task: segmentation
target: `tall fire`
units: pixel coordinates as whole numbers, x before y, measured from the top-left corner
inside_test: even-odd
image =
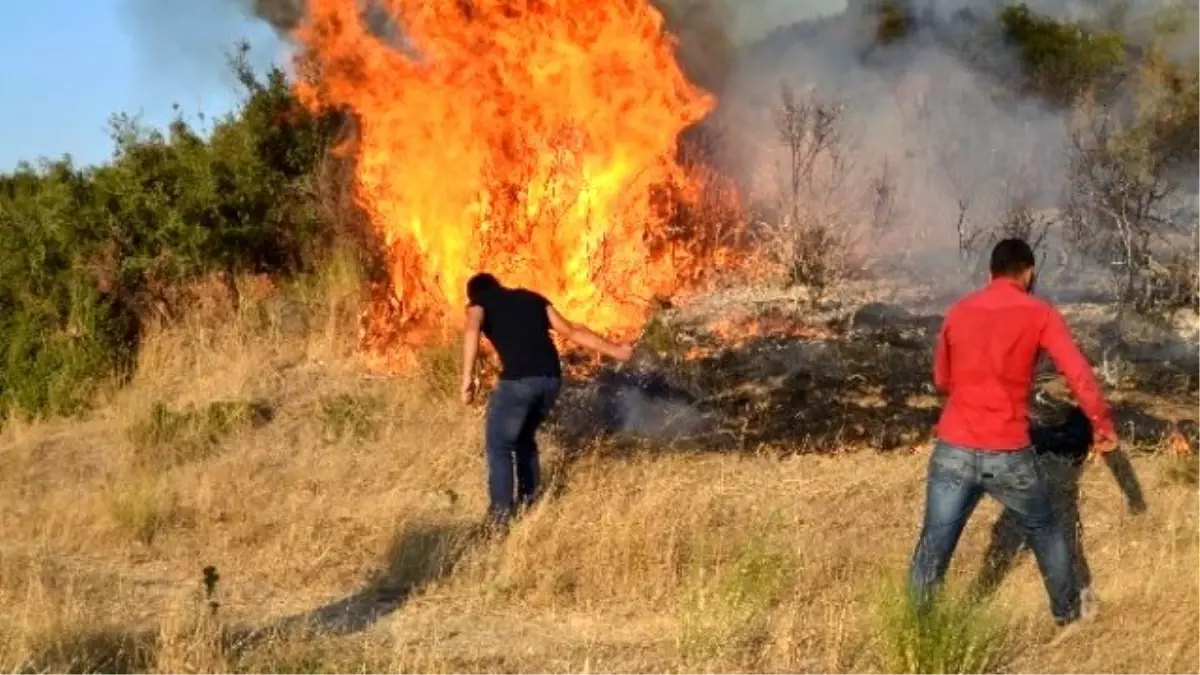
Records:
[[[676,161],[679,134],[714,108],[714,98],[691,84],[681,70],[660,12],[644,0],[377,0],[370,11],[385,13],[390,30],[368,31],[360,0],[309,0],[306,21],[296,35],[305,52],[298,93],[308,106],[345,108],[357,118],[359,134],[354,147],[357,197],[387,247],[392,297],[372,310],[366,324],[366,339],[376,351],[393,352],[434,339],[459,325],[465,308],[465,281],[476,271],[491,271],[505,283],[539,289],[567,315],[620,338],[633,337],[645,321],[653,298],[674,293],[707,264],[689,247],[672,240],[669,232],[676,205],[694,196],[698,181]]]

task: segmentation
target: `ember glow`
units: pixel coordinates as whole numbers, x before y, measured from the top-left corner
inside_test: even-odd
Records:
[[[308,106],[346,108],[356,116],[360,130],[354,146],[357,199],[386,243],[392,295],[366,316],[364,339],[379,352],[430,341],[461,324],[467,278],[477,271],[491,271],[507,284],[526,286],[544,293],[569,317],[619,338],[633,338],[643,325],[655,296],[671,296],[711,262],[670,234],[674,205],[694,197],[699,181],[676,161],[678,134],[712,110],[715,99],[688,82],[674,58],[674,41],[664,32],[662,15],[645,0],[376,0],[374,9],[386,11],[403,33],[385,41],[369,32],[360,16],[360,0],[309,0],[305,23],[295,36],[305,49],[298,93]]]
[[[825,341],[834,339],[835,335],[832,330],[799,323],[793,318],[783,315],[765,315],[755,316],[733,313],[724,315],[705,326],[705,332],[718,340],[710,343],[693,345],[686,351],[685,358],[692,360],[698,360],[712,357],[727,351],[742,348],[753,340],[776,338],[797,338],[809,341]]]

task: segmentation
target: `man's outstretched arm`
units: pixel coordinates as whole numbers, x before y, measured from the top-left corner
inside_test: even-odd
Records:
[[[1115,448],[1116,434],[1108,406],[1101,389],[1092,372],[1091,366],[1076,344],[1062,314],[1051,307],[1041,335],[1040,346],[1047,351],[1058,370],[1066,379],[1070,389],[1092,425],[1098,448],[1106,451]]]
[[[464,335],[462,353],[462,376],[460,392],[460,396],[464,404],[469,404],[474,400],[475,384],[474,375],[480,340],[481,330],[485,311],[480,306],[470,306],[467,311],[466,324]]]
[[[585,326],[567,321],[552,305],[547,305],[546,309],[550,324],[554,331],[576,345],[601,353],[621,362],[628,361],[632,356],[632,348],[628,345],[618,345],[603,338],[595,333]]]

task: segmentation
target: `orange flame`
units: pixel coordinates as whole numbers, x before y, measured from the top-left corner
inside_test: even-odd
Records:
[[[705,327],[709,334],[719,339],[715,344],[694,345],[684,354],[687,360],[700,360],[712,357],[726,351],[739,349],[758,338],[797,338],[810,341],[825,341],[834,339],[835,335],[832,330],[797,322],[795,318],[780,314],[767,314],[755,316],[736,312],[723,315]]]
[[[306,21],[296,36],[304,48],[298,95],[312,108],[347,108],[357,119],[360,134],[355,147],[357,197],[387,246],[392,298],[372,311],[364,328],[368,339],[418,344],[460,324],[465,302],[465,282],[476,271],[490,271],[507,284],[540,290],[568,316],[621,339],[633,337],[646,320],[653,298],[677,292],[706,263],[672,240],[669,224],[675,199],[695,196],[697,182],[676,162],[677,136],[712,110],[715,99],[688,82],[674,58],[674,42],[664,31],[662,15],[645,0],[378,0],[375,4],[403,29],[403,36],[385,39],[368,32],[360,14],[360,0],[309,0]]]
[[[1191,453],[1191,447],[1186,438],[1179,430],[1176,422],[1171,422],[1171,430],[1166,440],[1167,448],[1170,455],[1176,458],[1187,458]]]

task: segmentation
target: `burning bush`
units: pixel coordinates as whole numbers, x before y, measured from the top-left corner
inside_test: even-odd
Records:
[[[679,163],[677,150],[680,133],[703,118],[714,106],[713,98],[688,82],[676,61],[673,41],[663,30],[663,16],[648,2],[595,3],[575,0],[520,4],[495,1],[471,3],[389,0],[378,7],[396,20],[391,40],[378,39],[360,17],[359,3],[349,0],[314,0],[296,36],[304,48],[300,96],[315,109],[346,109],[356,118],[360,134],[352,149],[356,170],[356,196],[388,250],[389,293],[367,319],[365,339],[376,352],[395,354],[396,343],[423,343],[460,324],[467,277],[485,269],[510,284],[536,286],[567,314],[615,336],[632,337],[642,327],[655,297],[671,295],[713,266],[719,242],[695,237],[679,224],[681,211],[698,203],[703,178]]]

